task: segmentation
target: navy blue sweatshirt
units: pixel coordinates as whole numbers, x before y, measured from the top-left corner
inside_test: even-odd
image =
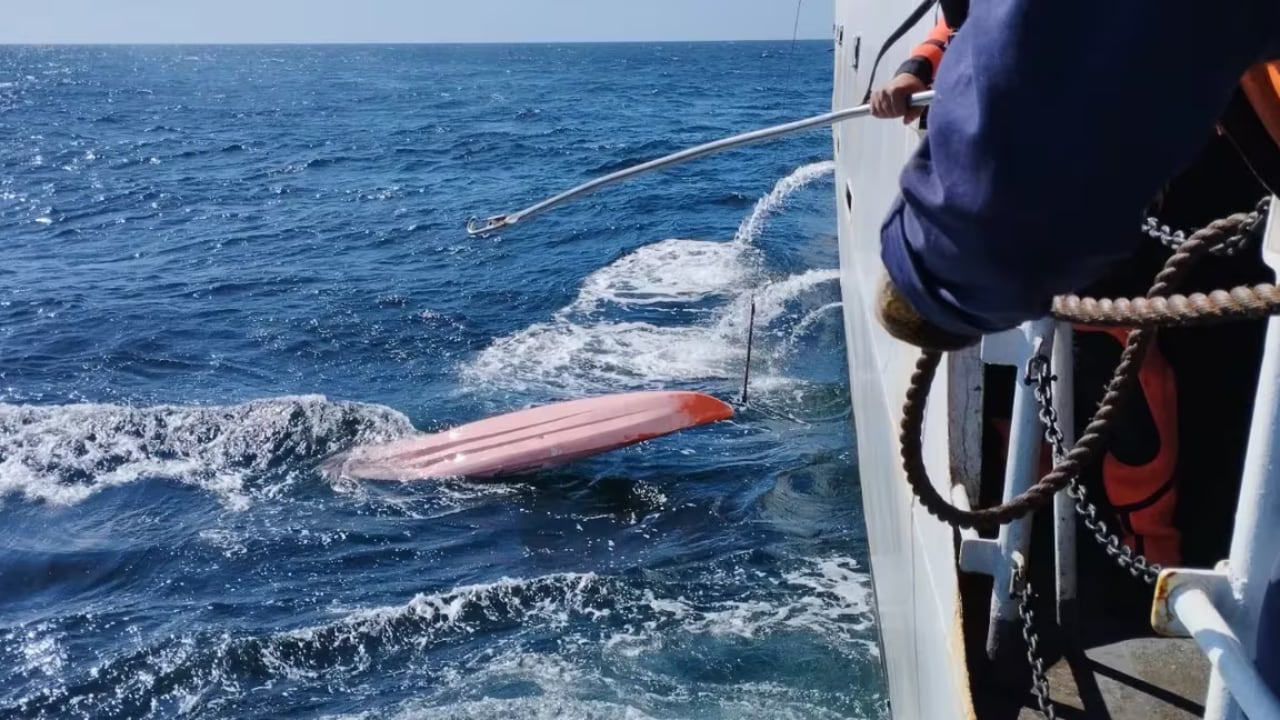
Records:
[[[973,3],[967,20],[950,45],[935,81],[927,136],[900,176],[901,194],[882,227],[882,259],[893,282],[923,317],[940,327],[966,336],[1001,330],[1047,313],[1053,295],[1077,290],[1101,276],[1109,264],[1133,253],[1144,211],[1163,185],[1187,164],[1208,139],[1247,67],[1280,56],[1280,0],[982,0]]]

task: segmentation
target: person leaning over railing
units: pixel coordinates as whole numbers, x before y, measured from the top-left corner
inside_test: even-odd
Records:
[[[881,228],[882,283],[878,291],[877,318],[891,336],[929,350],[953,350],[976,344],[983,334],[1001,331],[1049,313],[1052,297],[1085,288],[1134,251],[1144,210],[1166,181],[1189,163],[1231,103],[1246,69],[1280,58],[1280,4],[1273,0],[1230,0],[1221,4],[1193,0],[1083,0],[1067,3],[1032,0],[985,0],[972,6],[962,31],[951,38],[936,76],[929,131],[900,175],[900,193]],[[1276,692],[1280,687],[1280,562],[1278,558],[1259,628],[1258,667]]]

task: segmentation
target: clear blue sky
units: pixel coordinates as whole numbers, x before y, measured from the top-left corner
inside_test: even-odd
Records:
[[[796,0],[3,0],[0,22],[0,43],[149,43],[292,42],[492,42],[549,41],[791,39]],[[829,38],[833,0],[803,0],[799,31],[800,38]]]

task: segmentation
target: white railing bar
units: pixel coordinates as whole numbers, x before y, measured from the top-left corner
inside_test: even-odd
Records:
[[[1213,604],[1205,588],[1195,582],[1174,589],[1171,593],[1170,605],[1178,619],[1195,640],[1206,656],[1212,669],[1223,681],[1228,691],[1250,720],[1280,720],[1280,703],[1272,693],[1247,655],[1240,641]]]

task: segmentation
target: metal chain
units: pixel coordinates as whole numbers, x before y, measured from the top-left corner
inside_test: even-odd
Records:
[[[1240,232],[1228,238],[1208,250],[1210,254],[1217,256],[1234,256],[1246,247],[1254,240],[1260,238],[1265,227],[1265,221],[1270,205],[1270,195],[1261,199],[1254,208],[1259,220],[1241,228]],[[1151,238],[1156,240],[1175,252],[1195,230],[1190,233],[1180,230],[1173,230],[1170,226],[1160,223],[1156,217],[1146,217],[1141,230]]]
[[[1084,525],[1093,533],[1095,539],[1115,562],[1134,577],[1154,586],[1162,569],[1161,565],[1152,563],[1143,555],[1136,553],[1113,533],[1103,519],[1099,518],[1096,506],[1088,500],[1087,490],[1077,476],[1072,476],[1065,491],[1074,501],[1075,512],[1083,518]],[[1037,353],[1028,361],[1026,382],[1034,386],[1034,394],[1039,405],[1039,418],[1045,427],[1044,438],[1051,445],[1054,461],[1057,465],[1066,454],[1065,437],[1060,427],[1056,410],[1053,406],[1053,383],[1057,378],[1050,372],[1050,360],[1046,355]]]
[[[905,478],[914,496],[925,510],[942,521],[959,528],[993,527],[1020,519],[1049,503],[1083,471],[1104,460],[1108,437],[1115,423],[1117,411],[1135,390],[1143,356],[1158,327],[1187,326],[1280,315],[1280,285],[1260,284],[1185,296],[1173,292],[1193,268],[1201,253],[1247,227],[1261,223],[1260,212],[1237,213],[1213,222],[1191,236],[1167,260],[1148,291],[1140,298],[1099,299],[1072,295],[1054,297],[1051,317],[1076,323],[1126,326],[1134,328],[1098,407],[1071,450],[1047,474],[1018,495],[998,505],[974,509],[957,507],[940,493],[931,480],[924,459],[924,416],[930,389],[942,361],[942,350],[926,349],[918,359],[909,380],[899,428],[900,455]],[[1081,505],[1076,511],[1088,516],[1088,505]],[[1118,562],[1125,561],[1124,552],[1116,549]]]
[[[1170,226],[1162,224],[1154,217],[1147,217],[1143,223],[1142,231],[1151,238],[1156,240],[1169,249],[1176,251],[1186,240],[1189,235],[1185,230],[1173,230]],[[1241,234],[1233,236],[1227,241],[1209,251],[1212,255],[1221,256],[1234,256],[1247,245],[1252,238],[1248,235]]]
[[[1055,710],[1050,698],[1050,691],[1043,661],[1038,652],[1039,639],[1034,627],[1034,611],[1032,607],[1034,597],[1034,593],[1026,576],[1024,563],[1015,560],[1013,580],[1014,590],[1019,598],[1018,612],[1023,624],[1022,633],[1027,649],[1027,658],[1032,674],[1032,691],[1041,712],[1048,720],[1056,720]]]

